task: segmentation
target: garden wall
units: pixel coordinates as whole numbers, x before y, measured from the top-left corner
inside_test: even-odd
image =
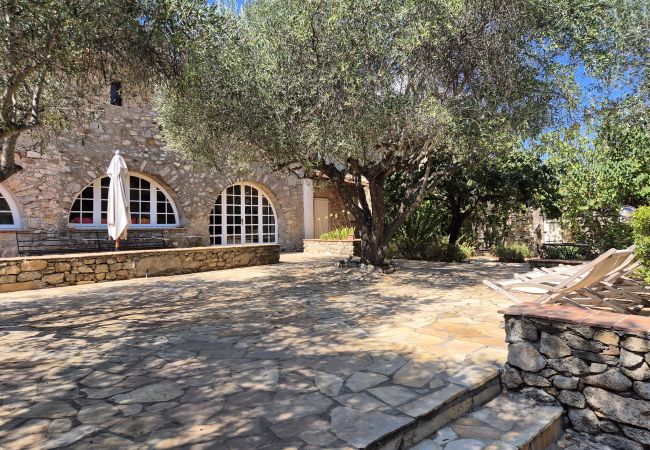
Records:
[[[208,247],[93,253],[0,259],[0,292],[8,292],[60,286],[73,285],[155,276],[172,275],[268,264],[279,263],[280,245],[244,245],[242,246]]]
[[[332,240],[310,239],[304,239],[303,242],[304,253],[311,254],[315,254],[333,256],[347,257],[351,255],[356,256],[360,256],[361,252],[361,242],[359,239],[351,240]]]
[[[650,445],[650,318],[556,305],[520,304],[501,312],[505,315],[506,339],[509,344],[508,361],[502,372],[502,383],[507,389],[520,391],[539,400],[560,403],[564,408],[569,422],[575,430],[600,435],[601,442],[615,448],[640,449]]]

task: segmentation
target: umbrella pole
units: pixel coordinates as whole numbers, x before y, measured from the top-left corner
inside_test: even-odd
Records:
[[[117,238],[115,241],[115,250],[117,251],[119,250],[120,242],[120,238]]]

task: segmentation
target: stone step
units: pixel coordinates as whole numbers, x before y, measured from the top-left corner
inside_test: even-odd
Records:
[[[399,412],[411,418],[407,423],[367,445],[361,448],[383,450],[400,450],[409,448],[454,420],[494,399],[500,392],[500,384],[497,368],[488,366],[471,366],[466,368],[461,372],[448,378],[450,384],[430,394],[398,407]]]
[[[562,435],[562,417],[563,411],[562,407],[539,403],[520,394],[503,393],[475,411],[460,418],[413,446],[410,450],[513,450],[517,449],[530,450],[540,450],[551,449]]]

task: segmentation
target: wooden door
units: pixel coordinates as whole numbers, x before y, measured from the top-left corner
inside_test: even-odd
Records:
[[[329,200],[326,198],[314,198],[314,236],[317,240],[320,236],[320,235],[329,231]]]

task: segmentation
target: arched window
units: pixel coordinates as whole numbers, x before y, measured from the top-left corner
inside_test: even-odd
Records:
[[[277,220],[273,206],[266,196],[258,188],[246,183],[240,183],[231,186],[224,190],[217,198],[210,216],[210,239],[211,245],[262,243],[277,243]]]
[[[177,227],[179,223],[177,211],[167,192],[155,181],[145,176],[131,174],[130,179],[130,194],[131,226],[135,228],[162,227]],[[98,227],[107,224],[108,191],[110,180],[108,175],[97,179],[85,188],[75,198],[69,216],[69,224],[76,227]]]
[[[15,229],[20,227],[20,221],[17,206],[8,191],[0,184],[0,229]]]

